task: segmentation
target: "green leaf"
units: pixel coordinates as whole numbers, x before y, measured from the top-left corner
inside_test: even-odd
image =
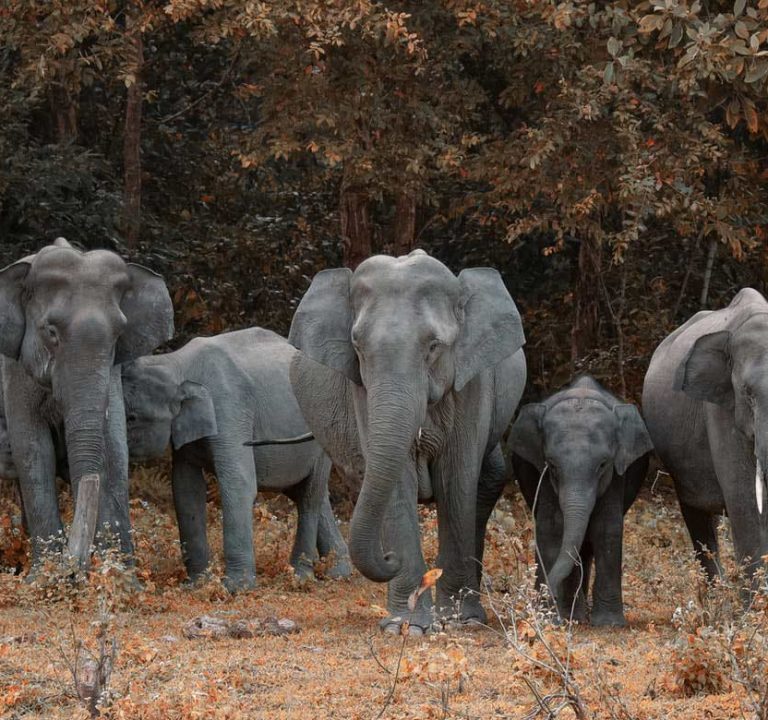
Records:
[[[607,48],[610,55],[615,58],[623,47],[621,41],[614,37],[610,37],[607,43]]]
[[[613,63],[609,61],[606,65],[603,76],[604,82],[607,84],[611,84],[615,77],[615,72]]]
[[[744,11],[746,4],[746,0],[735,0],[734,7],[734,16],[739,17]]]
[[[739,37],[745,40],[749,38],[749,32],[746,25],[743,21],[736,21],[734,28],[735,34]]]

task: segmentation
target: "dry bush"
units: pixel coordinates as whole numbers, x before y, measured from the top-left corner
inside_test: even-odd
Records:
[[[500,626],[512,657],[511,668],[513,673],[527,686],[534,698],[533,705],[525,717],[530,719],[541,716],[548,719],[556,717],[567,708],[579,719],[587,717],[587,710],[579,683],[575,680],[573,670],[574,651],[573,644],[574,623],[569,620],[561,624],[555,611],[547,600],[546,589],[536,590],[535,585],[535,568],[530,566],[523,579],[518,585],[501,594],[494,594],[491,589],[492,583],[486,583],[486,598],[493,615]]]

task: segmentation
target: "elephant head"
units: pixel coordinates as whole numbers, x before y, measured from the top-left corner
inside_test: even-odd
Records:
[[[674,387],[697,400],[724,407],[732,411],[734,423],[741,434],[754,443],[756,500],[759,513],[763,516],[766,502],[766,486],[765,470],[768,466],[768,363],[766,359],[766,339],[768,331],[768,312],[745,307],[743,312],[738,311],[744,300],[758,294],[753,289],[745,289],[740,292],[731,304],[736,311],[727,329],[703,335],[697,339],[678,368]]]
[[[210,393],[204,385],[182,379],[171,363],[167,362],[168,355],[144,357],[123,366],[123,386],[126,414],[129,452],[132,459],[142,461],[162,456],[170,442],[175,449],[201,438],[214,436],[218,433],[215,411]]]
[[[30,376],[52,393],[57,410],[63,419],[70,474],[74,481],[87,474],[103,475],[105,462],[105,428],[112,366],[150,352],[173,335],[173,309],[165,283],[160,276],[140,266],[127,263],[114,253],[102,250],[81,253],[60,237],[56,242],[0,271],[0,353],[19,362]]]
[[[419,250],[402,257],[374,256],[361,263],[354,273],[348,269],[325,270],[317,274],[296,311],[288,340],[312,360],[343,374],[359,387],[358,424],[364,431],[363,448],[366,463],[362,489],[352,517],[350,532],[350,555],[361,573],[374,581],[388,581],[398,573],[400,560],[393,551],[385,552],[381,542],[382,520],[394,487],[402,480],[413,444],[428,416],[436,416],[448,395],[460,393],[483,371],[516,352],[525,342],[519,314],[497,271],[488,268],[463,270],[458,277],[440,262]]]
[[[556,495],[563,519],[563,532],[560,550],[547,578],[555,600],[562,596],[561,586],[574,568],[581,549],[595,504],[607,489],[615,475],[623,476],[631,464],[652,450],[651,440],[638,410],[635,405],[607,402],[595,393],[581,393],[548,403],[533,403],[523,407],[511,429],[508,443],[510,450],[547,475],[539,482],[550,482]]]

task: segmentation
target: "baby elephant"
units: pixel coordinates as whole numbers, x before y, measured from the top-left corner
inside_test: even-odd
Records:
[[[641,415],[635,405],[622,403],[590,377],[584,375],[544,401],[524,406],[512,427],[509,442],[513,467],[526,502],[534,509],[537,550],[537,583],[548,583],[561,617],[586,621],[586,602],[592,557],[595,562],[595,578],[592,599],[591,624],[596,625],[625,625],[621,588],[623,517],[635,499],[646,473],[652,444]],[[581,568],[575,565],[580,556]]]
[[[209,470],[217,476],[222,504],[226,587],[233,591],[255,586],[252,509],[258,490],[284,491],[298,507],[298,527],[290,561],[299,577],[312,577],[314,559],[334,551],[335,563],[328,573],[337,577],[350,575],[351,569],[347,547],[337,527],[328,496],[329,459],[315,441],[290,446],[246,447],[244,443],[258,438],[299,436],[308,430],[293,394],[288,373],[295,349],[282,337],[264,329],[254,328],[206,338],[196,338],[173,353],[142,357],[124,367],[123,378],[130,458],[138,461],[162,456],[169,442],[173,445],[172,488],[184,561],[191,580],[200,576],[209,565],[209,549],[206,534],[206,485],[202,470]]]

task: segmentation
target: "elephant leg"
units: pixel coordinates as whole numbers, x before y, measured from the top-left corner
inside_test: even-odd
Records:
[[[588,536],[594,553],[595,565],[595,579],[592,594],[592,601],[591,623],[596,626],[626,626],[623,608],[622,584],[623,511],[624,507],[624,481],[617,476],[603,495],[596,503],[588,530]]]
[[[722,568],[719,561],[719,550],[717,532],[717,517],[708,511],[695,508],[680,501],[680,509],[692,541],[696,557],[704,569],[710,582],[722,575]]]
[[[478,588],[482,583],[484,547],[487,522],[497,502],[503,491],[506,481],[506,467],[500,444],[497,444],[484,459],[482,464],[477,493],[475,556],[477,560],[476,568]]]
[[[419,587],[422,578],[427,568],[422,554],[417,502],[418,492],[418,480],[415,465],[408,463],[401,482],[395,486],[386,511],[382,528],[382,546],[397,548],[403,563],[399,572],[388,584],[388,594],[387,607],[389,614],[380,624],[384,632],[399,633],[404,622],[408,621],[412,633],[417,634],[425,632],[432,626],[434,619],[432,608],[433,602],[431,592],[426,592],[421,595],[413,612],[408,609],[408,599],[412,592]]]
[[[578,562],[571,573],[563,583],[563,599],[560,609],[561,616],[585,624],[587,620],[587,601],[593,556],[593,550],[590,541],[586,540],[582,546]]]
[[[706,406],[708,437],[712,451],[712,459],[727,513],[730,519],[736,556],[750,578],[762,563],[761,557],[767,552],[765,516],[758,511],[755,487],[756,465],[753,442],[740,433],[733,431],[732,410],[708,402]]]
[[[313,486],[312,475],[296,485],[285,489],[285,493],[297,506],[297,529],[290,558],[290,562],[297,577],[303,580],[309,580],[314,579],[314,564],[318,558],[317,545],[319,526],[319,516],[322,499],[317,497],[317,488]]]
[[[121,551],[130,565],[134,563],[133,555],[134,551],[129,510],[129,478],[126,421],[120,371],[120,366],[114,366],[111,370],[106,426],[105,449],[106,456],[105,475],[99,501],[97,543],[102,549],[111,543],[112,538],[117,539]]]
[[[253,453],[250,448],[211,441],[214,467],[219,485],[222,505],[224,545],[225,571],[224,585],[232,592],[255,587],[256,582],[255,561],[253,549],[253,507],[257,492],[257,480]]]
[[[202,468],[198,465],[189,462],[174,453],[172,472],[172,483],[173,497],[177,520],[183,560],[190,580],[194,581],[205,573],[210,563],[210,553],[207,538],[206,515],[206,483]]]
[[[438,514],[438,530],[439,548],[437,564],[444,571],[437,584],[437,610],[444,617],[454,616],[458,605],[458,615],[462,622],[486,622],[487,617],[480,601],[476,552],[476,507],[479,478],[482,460],[469,448],[463,451],[449,447],[434,464],[432,475]]]
[[[31,542],[32,578],[46,548],[60,551],[63,547],[63,527],[59,511],[55,482],[56,457],[53,440],[49,426],[35,411],[47,401],[43,391],[35,386],[18,364],[6,360],[3,368],[5,373],[5,401],[11,450],[17,470],[24,514]],[[51,546],[52,538],[56,539]]]
[[[326,571],[327,576],[333,578],[349,578],[353,570],[347,546],[340,532],[330,501],[326,492],[320,514],[318,528],[317,547],[321,557],[326,557],[333,553],[334,559],[333,563]]]

